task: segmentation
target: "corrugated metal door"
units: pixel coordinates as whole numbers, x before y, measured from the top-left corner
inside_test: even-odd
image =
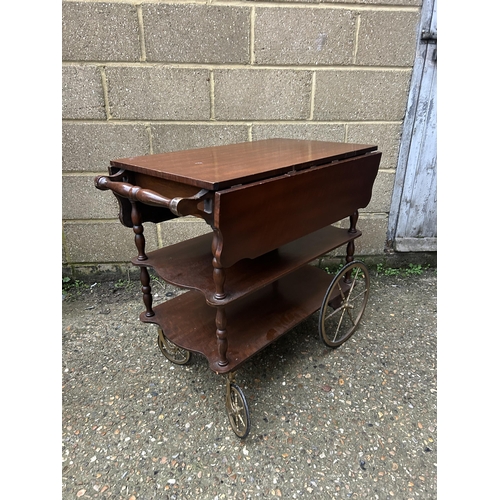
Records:
[[[436,173],[437,166],[436,99],[437,57],[437,0],[424,0],[422,6],[421,29],[412,79],[408,104],[404,125],[388,227],[388,239],[394,250],[402,252],[417,251],[437,251],[437,196]]]

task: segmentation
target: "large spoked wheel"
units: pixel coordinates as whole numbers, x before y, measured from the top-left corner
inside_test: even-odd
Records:
[[[351,337],[358,326],[365,309],[369,295],[370,281],[367,267],[361,261],[354,261],[345,265],[338,273],[330,285],[324,298],[320,311],[319,326],[320,336],[327,346],[338,347]]]
[[[191,357],[191,352],[187,350],[181,348],[177,346],[171,342],[165,337],[161,328],[158,328],[158,346],[163,355],[170,361],[176,364],[181,365],[185,365],[190,361]]]
[[[250,431],[250,419],[248,407],[245,397],[240,387],[233,383],[230,383],[228,389],[226,397],[226,410],[229,418],[230,424],[234,432],[239,438],[243,439],[247,437]]]

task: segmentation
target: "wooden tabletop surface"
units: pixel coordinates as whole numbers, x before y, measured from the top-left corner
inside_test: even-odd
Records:
[[[211,190],[217,190],[282,174],[290,171],[306,168],[316,163],[324,163],[360,155],[377,149],[376,145],[368,145],[289,139],[269,139],[257,141],[142,156],[118,159],[111,161],[111,166],[200,187]]]

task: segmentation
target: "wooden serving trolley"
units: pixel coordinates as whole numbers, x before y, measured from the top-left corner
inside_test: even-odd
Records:
[[[362,234],[356,227],[359,209],[368,206],[381,158],[378,146],[288,139],[272,139],[259,141],[113,160],[110,164],[109,176],[96,176],[94,185],[101,190],[111,190],[119,201],[121,224],[133,229],[138,255],[132,262],[139,267],[145,310],[140,317],[141,321],[158,325],[158,344],[162,353],[171,361],[178,364],[188,363],[192,351],[204,355],[214,373],[227,375],[226,407],[231,427],[239,438],[246,438],[250,429],[250,418],[245,396],[235,382],[235,371],[247,360],[318,310],[320,337],[328,346],[336,347],[349,338],[357,327],[366,305],[369,291],[369,273],[364,263],[354,260],[354,240]],[[204,219],[212,229],[211,233],[146,253],[143,222],[158,223],[181,216],[192,216]],[[148,267],[166,282],[189,291],[153,307]],[[346,245],[346,264],[332,280],[330,275],[316,266],[306,264],[342,245]],[[351,219],[348,230],[330,225],[347,217]]]

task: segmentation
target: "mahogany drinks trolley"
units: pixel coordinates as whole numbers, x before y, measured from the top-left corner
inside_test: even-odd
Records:
[[[381,157],[378,146],[289,139],[271,139],[252,142],[119,159],[110,162],[109,176],[97,176],[94,184],[99,190],[111,190],[119,202],[121,224],[133,229],[138,255],[131,261],[139,267],[145,310],[140,317],[141,321],[158,325],[158,344],[162,353],[173,363],[183,364],[188,362],[193,351],[204,355],[214,373],[227,375],[226,390],[226,408],[232,429],[239,438],[246,438],[250,429],[250,418],[245,396],[235,381],[235,371],[248,359],[319,310],[319,336],[328,346],[337,347],[350,337],[359,323],[367,302],[369,290],[369,275],[365,264],[354,259],[354,240],[362,234],[357,228],[358,210],[368,206]],[[143,222],[158,223],[185,215],[204,219],[212,229],[210,233],[146,253]],[[306,264],[342,245],[346,245],[346,264],[334,278],[317,266]],[[165,281],[188,291],[153,307],[149,268]],[[350,221],[348,230],[332,226],[348,216]]]

